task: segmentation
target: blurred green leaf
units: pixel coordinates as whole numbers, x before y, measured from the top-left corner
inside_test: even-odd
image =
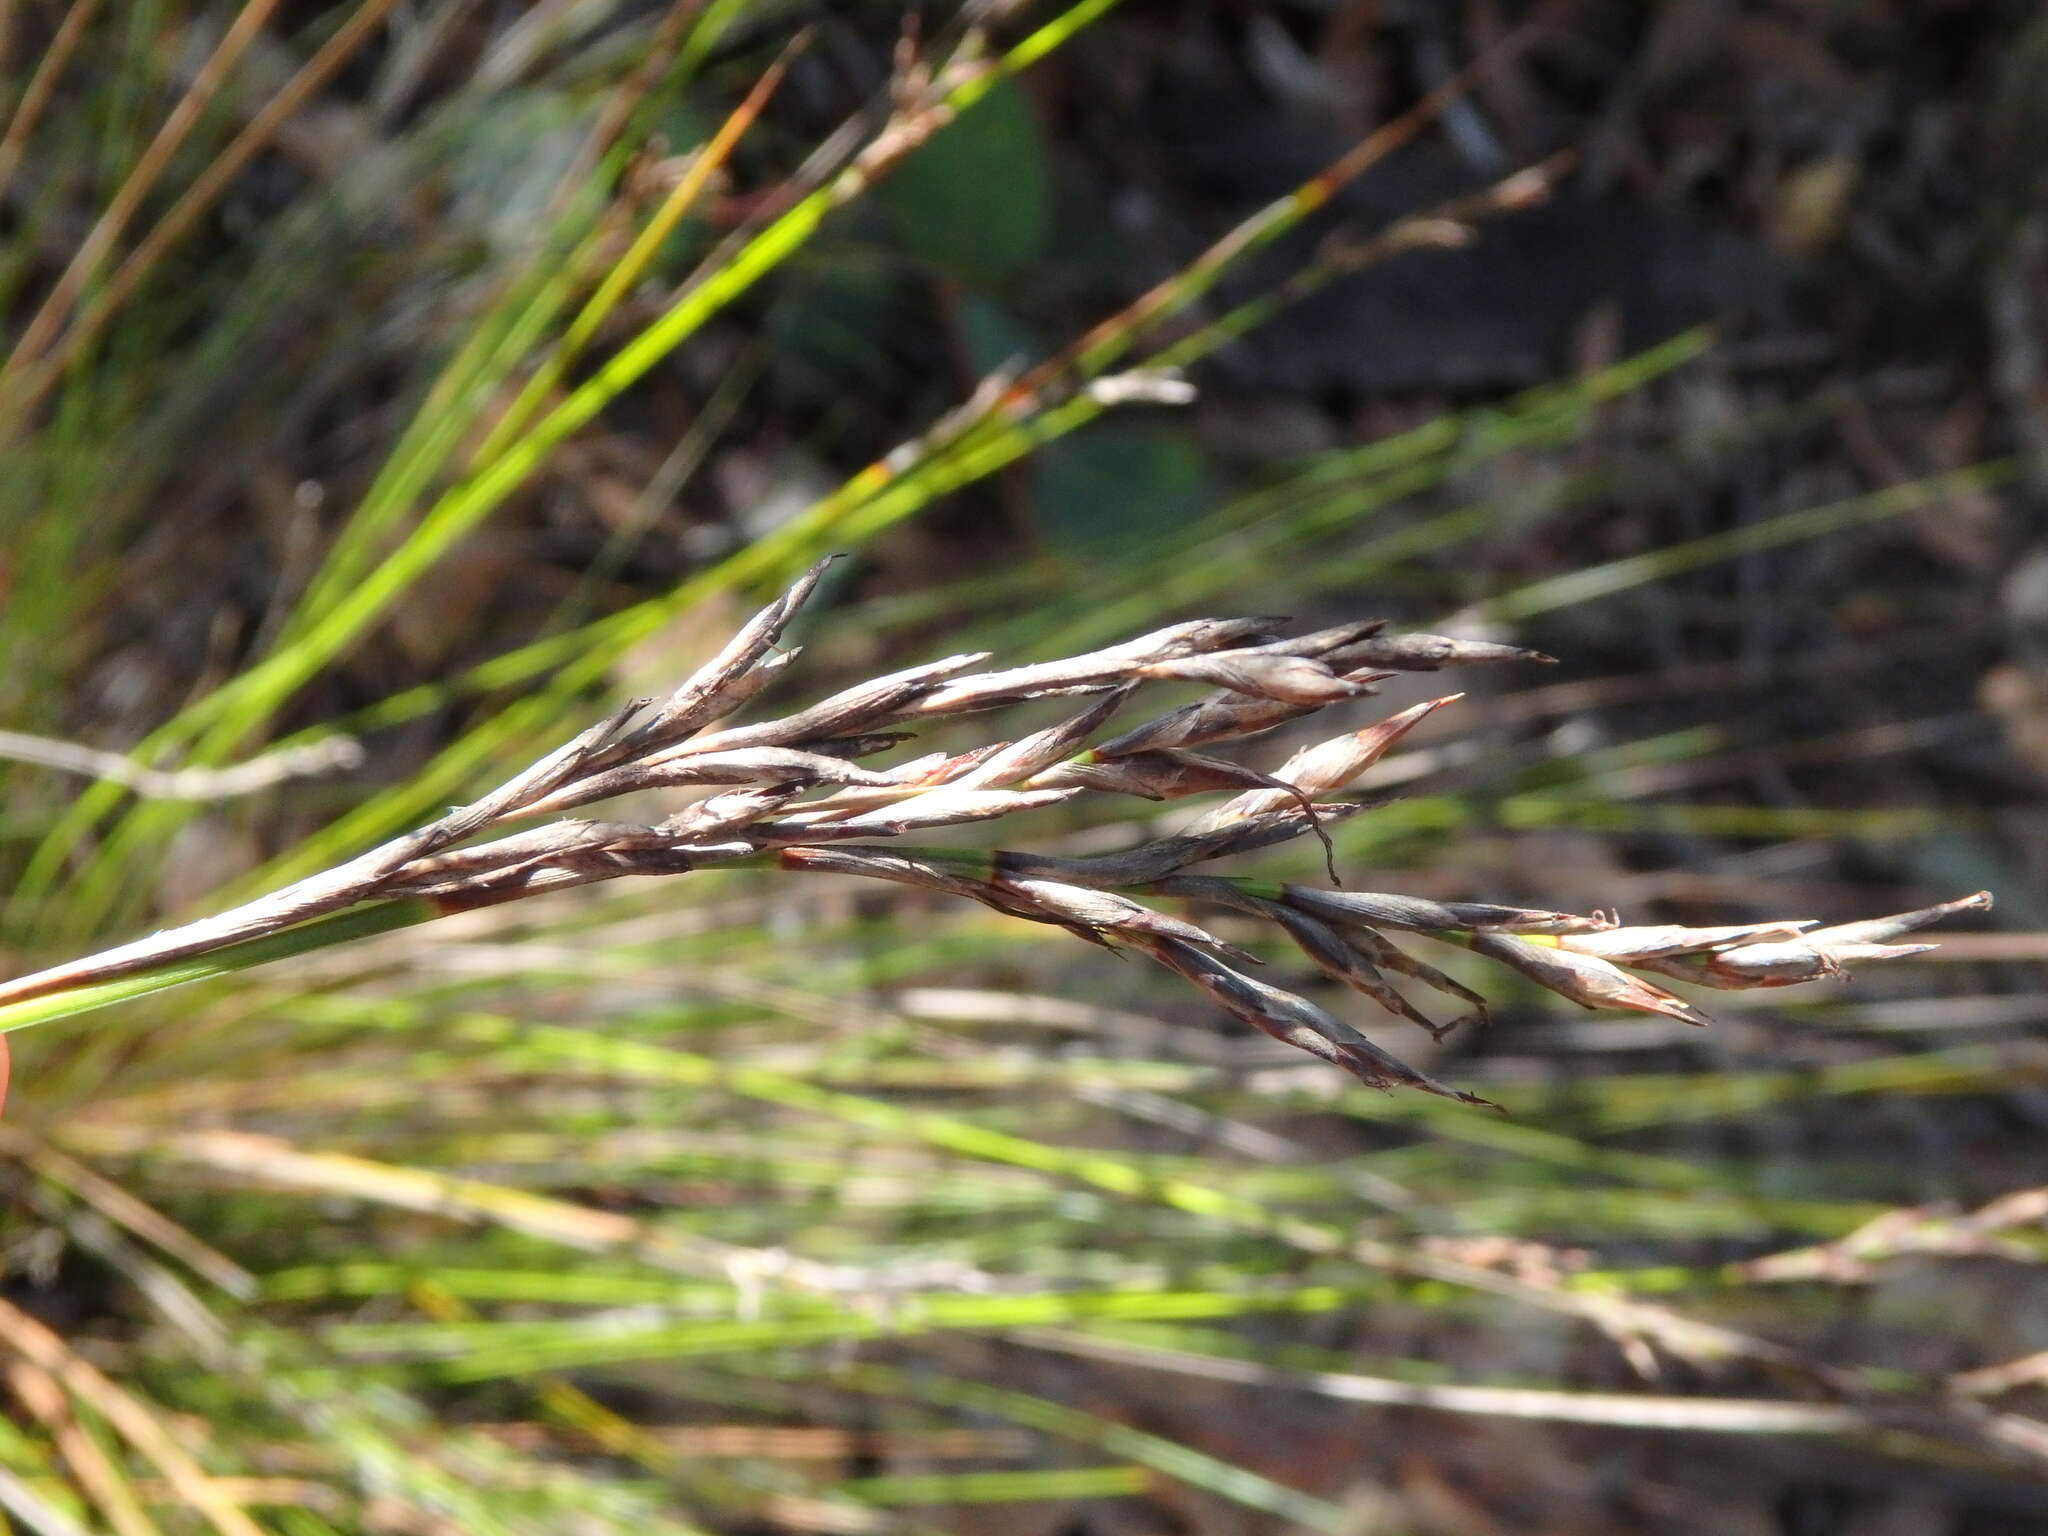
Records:
[[[1041,254],[1048,227],[1049,177],[1034,118],[1020,88],[1006,80],[998,84],[947,132],[919,149],[884,187],[881,196],[905,248],[944,273],[970,284],[989,284],[1010,276]]]
[[[1211,509],[1218,495],[1205,459],[1189,434],[1164,424],[1117,421],[1045,447],[1037,460],[1035,499],[1039,526],[1052,550],[1083,565],[1114,561],[1169,545],[1174,532]]]

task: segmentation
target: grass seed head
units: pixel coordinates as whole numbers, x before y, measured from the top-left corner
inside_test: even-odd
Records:
[[[1803,923],[1620,928],[1612,916],[1226,879],[1199,870],[1310,833],[1322,839],[1337,884],[1329,827],[1387,800],[1317,801],[1348,786],[1452,694],[1297,750],[1273,772],[1191,747],[1233,743],[1370,692],[1381,671],[1548,658],[1511,646],[1433,636],[1387,636],[1379,619],[1275,638],[1276,619],[1196,619],[1076,657],[976,673],[985,653],[957,655],[867,680],[775,720],[721,725],[789,666],[795,653],[775,648],[826,569],[821,563],[752,617],[716,656],[660,702],[632,701],[489,792],[428,826],[241,908],[0,986],[0,1028],[11,1006],[57,1017],[50,995],[150,973],[167,986],[196,973],[188,962],[281,934],[294,954],[330,941],[321,920],[377,903],[414,902],[408,922],[592,881],[681,873],[733,861],[883,880],[975,901],[1001,913],[1151,956],[1235,1016],[1380,1088],[1408,1087],[1482,1103],[1411,1068],[1311,1001],[1234,969],[1256,957],[1144,897],[1205,901],[1285,935],[1320,971],[1393,1015],[1443,1035],[1387,978],[1398,974],[1486,1013],[1481,995],[1387,939],[1386,929],[1454,939],[1576,1002],[1707,1022],[1692,1006],[1624,965],[1724,988],[1778,986],[1837,973],[1846,963],[1910,955],[1928,947],[1888,942],[1954,912],[1988,906],[1985,894],[1880,919],[1806,931]],[[907,846],[893,838],[1019,816],[1100,794],[1168,801],[1213,792],[1233,797],[1173,834],[1087,857]],[[929,752],[893,766],[856,763],[909,740],[908,731],[1029,698],[1099,695],[1066,720],[1011,741]],[[1086,744],[1148,680],[1210,683],[1220,691],[1087,750]],[[705,791],[651,825],[560,816],[566,810],[643,791]]]

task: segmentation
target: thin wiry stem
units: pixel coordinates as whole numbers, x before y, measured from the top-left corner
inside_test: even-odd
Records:
[[[292,779],[356,767],[365,759],[361,745],[351,737],[336,735],[314,742],[283,748],[244,762],[219,768],[158,769],[119,753],[20,732],[0,731],[0,758],[82,774],[118,783],[146,798],[211,801],[239,797]]]

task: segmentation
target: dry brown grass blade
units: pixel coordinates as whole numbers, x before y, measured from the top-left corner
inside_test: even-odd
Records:
[[[0,388],[44,354],[75,301],[126,230],[128,224],[278,4],[278,0],[246,0],[155,135],[136,160],[17,341],[14,350],[0,368]]]
[[[103,1418],[139,1455],[156,1467],[180,1501],[205,1519],[220,1536],[266,1536],[235,1500],[225,1493],[192,1455],[181,1446],[155,1414],[72,1349],[59,1335],[6,1299],[0,1297],[0,1352],[25,1362],[54,1379],[68,1393]]]
[[[0,1152],[18,1158],[30,1169],[67,1190],[119,1226],[175,1258],[229,1295],[244,1299],[254,1294],[255,1280],[246,1270],[128,1191],[36,1137],[15,1128],[0,1128]]]
[[[30,365],[18,390],[5,389],[7,375],[14,370],[13,358],[0,373],[0,399],[9,413],[31,411],[81,350],[88,348],[147,279],[166,253],[193,228],[288,120],[368,43],[399,0],[364,0],[361,6],[244,126],[144,236],[99,290],[90,298],[45,357],[24,354]]]
[[[0,196],[4,196],[23,157],[27,143],[40,120],[61,77],[100,4],[100,0],[73,0],[24,90],[0,140]]]
[[[1296,1370],[1049,1328],[1014,1329],[1008,1336],[1030,1346],[1093,1359],[1221,1381],[1306,1392],[1347,1402],[1529,1420],[1698,1433],[1758,1436],[1814,1436],[1896,1443],[1901,1438],[1929,1442],[1928,1450],[1946,1460],[1964,1446],[1996,1465],[2040,1461],[2048,1454],[2048,1425],[2015,1414],[1986,1414],[1970,1406],[1934,1400],[1800,1402],[1775,1399],[1694,1396],[1672,1393],[1622,1393],[1424,1383],[1344,1372]]]
[[[41,1425],[87,1500],[100,1511],[117,1536],[164,1536],[159,1527],[149,1519],[136,1490],[73,1413],[71,1401],[54,1376],[26,1359],[9,1360],[0,1376],[30,1418]]]
[[[820,1294],[882,1295],[892,1288],[888,1276],[867,1269],[814,1262],[774,1250],[750,1248],[699,1237],[618,1212],[601,1210],[482,1180],[454,1177],[348,1154],[305,1150],[279,1137],[231,1131],[153,1132],[116,1123],[68,1127],[62,1140],[73,1150],[98,1157],[147,1157],[274,1188],[346,1198],[465,1223],[487,1224],[578,1251],[627,1255],[660,1270],[718,1280],[776,1284]]]

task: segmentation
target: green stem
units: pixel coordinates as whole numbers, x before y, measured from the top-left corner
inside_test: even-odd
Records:
[[[412,898],[364,905],[273,934],[233,944],[216,951],[106,981],[90,983],[0,1006],[0,1032],[89,1011],[191,982],[239,971],[431,920],[446,914],[443,909],[424,899]]]

